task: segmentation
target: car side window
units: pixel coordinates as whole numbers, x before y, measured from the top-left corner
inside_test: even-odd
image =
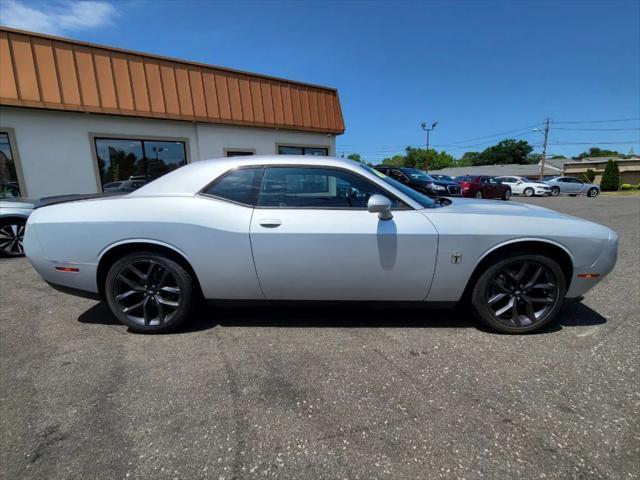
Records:
[[[380,194],[390,198],[393,207],[405,207],[397,199],[391,198],[389,194],[361,177],[341,170],[324,168],[300,167],[267,167],[261,182],[257,205],[261,207],[302,208],[366,208],[369,198],[375,194]]]
[[[396,169],[392,169],[390,172],[390,176],[396,180],[403,182],[404,182],[408,181],[408,177],[401,171]]]
[[[489,183],[489,181],[488,177],[480,177],[480,180],[479,178],[480,183]]]
[[[259,189],[259,183],[264,169],[260,168],[245,168],[234,170],[224,175],[210,186],[205,189],[202,193],[230,201],[253,206],[255,204]]]

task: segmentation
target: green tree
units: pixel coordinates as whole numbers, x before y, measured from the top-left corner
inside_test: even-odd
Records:
[[[525,140],[506,139],[493,146],[489,147],[479,154],[474,160],[473,165],[513,164],[527,164],[529,156],[534,148]]]
[[[565,159],[567,158],[563,155],[554,155],[550,158],[553,159]]]
[[[405,157],[401,155],[396,155],[394,156],[383,159],[382,164],[385,165],[392,166],[396,166],[400,167],[405,165],[404,164]]]
[[[605,168],[602,179],[601,184],[601,191],[618,191],[620,184],[620,180],[618,163],[613,160],[609,160]]]
[[[359,153],[352,153],[348,155],[347,158],[348,159],[362,163],[364,163],[364,161]]]
[[[592,184],[596,176],[596,172],[592,169],[589,168],[585,173],[585,176],[587,180]]]
[[[455,166],[462,167],[466,167],[471,166],[475,164],[474,162],[478,160],[477,159],[480,154],[479,152],[465,152],[461,158],[455,163]]]
[[[582,159],[590,157],[612,157],[623,158],[626,156],[619,152],[611,150],[601,149],[597,147],[590,147],[589,150],[581,153],[576,157],[573,158]]]

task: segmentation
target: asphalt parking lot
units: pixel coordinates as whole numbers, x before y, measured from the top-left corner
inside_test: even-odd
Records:
[[[203,310],[188,330],[158,337],[131,334],[112,317],[104,304],[60,294],[43,283],[25,259],[0,259],[0,477],[4,479],[84,479],[151,478],[155,479],[326,478],[373,479],[377,478],[554,479],[627,479],[640,477],[640,197],[599,197],[594,199],[568,197],[525,200],[609,225],[621,234],[618,267],[579,304],[565,306],[559,323],[541,334],[509,337],[480,330],[467,312],[412,309],[350,308],[346,309],[232,308]]]

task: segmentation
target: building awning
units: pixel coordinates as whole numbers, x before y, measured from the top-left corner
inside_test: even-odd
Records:
[[[175,59],[146,54],[2,27],[0,33],[0,105],[203,122],[340,134],[345,131],[337,90],[330,88]]]

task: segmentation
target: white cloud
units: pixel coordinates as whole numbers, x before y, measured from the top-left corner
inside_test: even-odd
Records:
[[[18,0],[0,0],[0,23],[6,26],[37,32],[55,34],[63,34],[67,32],[100,27],[109,25],[118,13],[112,4],[105,1],[93,0],[71,1],[67,0],[53,1],[35,4],[31,4]]]

